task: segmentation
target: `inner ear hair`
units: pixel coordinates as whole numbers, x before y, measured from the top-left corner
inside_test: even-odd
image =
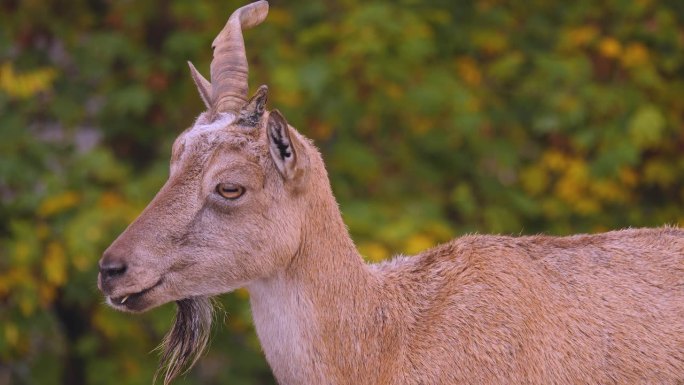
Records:
[[[269,113],[266,135],[267,134],[271,156],[276,166],[282,175],[287,179],[295,177],[298,159],[297,158],[296,149],[292,140],[287,121],[278,110],[274,110]]]
[[[266,109],[266,105],[268,98],[268,87],[265,85],[261,85],[253,96],[242,109],[239,114],[236,124],[249,128],[256,128],[260,123]]]
[[[282,115],[278,110],[273,110],[269,118],[268,133],[270,138],[270,142],[277,147],[278,153],[281,159],[284,160],[292,156],[292,147],[287,126],[287,123]]]

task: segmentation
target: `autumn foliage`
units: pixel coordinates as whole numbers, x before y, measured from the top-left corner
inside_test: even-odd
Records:
[[[280,109],[291,123],[321,147],[344,217],[362,254],[374,262],[398,253],[412,254],[463,233],[558,234],[684,223],[684,4],[680,0],[588,1],[371,1],[349,0],[318,2],[272,2],[267,22],[245,34],[252,87],[270,85],[270,107]],[[3,1],[0,11],[0,384],[149,384],[158,358],[150,353],[170,324],[173,309],[170,305],[141,316],[122,315],[105,307],[96,287],[97,261],[105,247],[134,219],[167,178],[171,141],[203,108],[185,65],[189,59],[208,75],[211,40],[240,1],[60,1]],[[273,384],[251,326],[246,291],[221,297],[226,313],[207,357],[179,384]]]

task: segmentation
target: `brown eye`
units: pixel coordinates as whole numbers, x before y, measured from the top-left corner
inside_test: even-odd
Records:
[[[216,192],[224,198],[233,200],[238,198],[243,195],[245,191],[244,187],[236,184],[228,183],[219,183],[216,187]]]

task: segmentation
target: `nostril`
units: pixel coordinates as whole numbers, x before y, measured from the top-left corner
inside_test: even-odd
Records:
[[[104,278],[112,278],[123,275],[126,271],[127,267],[126,264],[120,261],[104,261],[100,263],[100,272]]]

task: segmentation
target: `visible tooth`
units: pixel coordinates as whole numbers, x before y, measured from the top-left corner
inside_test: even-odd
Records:
[[[122,305],[126,302],[129,297],[130,296],[126,296],[120,301],[120,305],[121,303]]]

